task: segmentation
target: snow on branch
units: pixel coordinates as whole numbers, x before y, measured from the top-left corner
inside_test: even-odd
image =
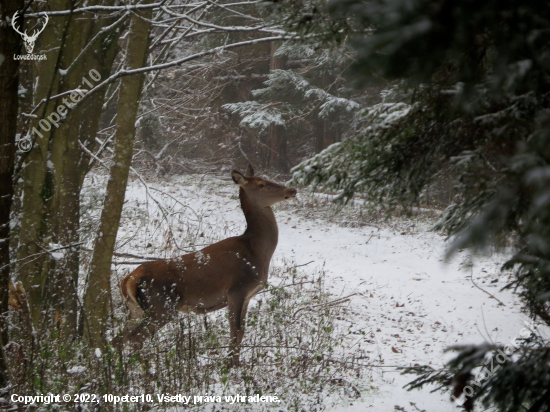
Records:
[[[103,6],[97,5],[78,8],[71,11],[70,9],[44,12],[30,13],[25,15],[25,18],[38,18],[47,15],[50,17],[55,16],[63,16],[86,13],[107,12],[114,12],[131,11],[149,9],[154,8],[152,9],[158,8],[163,5],[164,1],[150,4],[143,4],[120,6]],[[187,5],[168,6],[166,7],[175,8],[195,7],[198,4],[185,4]]]
[[[161,44],[161,43],[165,37],[169,34],[169,32],[175,28],[180,28],[176,26],[181,22],[182,19],[175,19],[174,23],[168,27],[166,29],[160,36],[159,35],[151,45],[149,49],[149,51],[153,50],[157,45],[157,44]],[[205,3],[190,10],[190,12],[195,12],[205,7]],[[185,35],[190,31],[191,27],[191,26],[187,28],[185,30],[184,36]],[[201,14],[201,18],[204,14],[208,9],[206,6],[206,10]]]
[[[319,117],[324,119],[328,118],[330,114],[336,113],[344,111],[348,112],[352,112],[359,109],[359,104],[351,100],[344,98],[329,96],[326,100],[320,107]]]
[[[259,103],[255,101],[248,101],[242,102],[221,105],[223,106],[221,107],[233,114],[236,114],[242,117],[240,124],[247,127],[263,131],[268,127],[272,125],[280,125],[284,126],[285,124],[282,113],[279,111],[271,108],[276,104],[267,105]]]
[[[275,29],[267,28],[266,30],[266,25],[262,25],[254,27],[244,26],[221,26],[196,20],[186,14],[182,14],[171,11],[166,8],[165,6],[160,7],[168,14],[178,18],[184,19],[198,26],[208,27],[214,29],[225,31],[234,32],[241,31],[266,31],[272,33],[278,33],[282,34],[285,31]]]
[[[30,117],[34,117],[32,115],[44,104],[48,101],[51,101],[59,98],[62,97],[70,95],[76,92],[77,93],[84,93],[84,94],[88,92],[88,90],[84,89],[72,89],[67,91],[66,91],[53,96],[51,96],[48,98],[43,98],[33,109],[29,115],[26,116]],[[71,109],[75,107],[76,103],[70,107]]]
[[[50,17],[55,16],[63,16],[86,13],[106,12],[110,12],[112,13],[117,12],[141,10],[153,8],[154,9],[162,7],[169,9],[176,9],[193,8],[205,3],[207,2],[201,2],[186,4],[164,6],[164,1],[150,4],[143,4],[120,6],[100,6],[102,5],[87,6],[75,9],[71,11],[70,9],[44,12],[39,12],[26,14],[24,18],[38,18],[46,15]],[[247,5],[253,5],[261,3],[261,1],[243,1],[245,2],[240,2],[224,4],[223,7],[226,8]]]

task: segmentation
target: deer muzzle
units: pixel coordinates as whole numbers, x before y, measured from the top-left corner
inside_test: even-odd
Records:
[[[285,195],[285,199],[288,199],[295,198],[297,194],[297,190],[294,188],[290,188],[286,190]]]

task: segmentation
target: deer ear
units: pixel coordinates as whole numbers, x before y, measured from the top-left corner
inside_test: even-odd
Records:
[[[248,183],[244,176],[239,172],[237,170],[233,170],[231,173],[231,176],[234,182],[239,185],[242,186],[246,185]]]
[[[246,170],[245,175],[246,176],[250,177],[254,176],[254,171],[251,165],[249,164]]]

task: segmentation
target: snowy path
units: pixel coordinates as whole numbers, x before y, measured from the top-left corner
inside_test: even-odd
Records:
[[[451,405],[448,396],[426,390],[409,392],[401,387],[414,377],[400,375],[391,365],[407,366],[417,364],[429,364],[435,367],[443,365],[447,355],[442,352],[446,346],[461,343],[481,343],[489,340],[505,343],[518,336],[527,318],[520,314],[517,299],[509,292],[498,291],[506,282],[499,270],[505,258],[498,255],[476,259],[472,270],[460,264],[468,259],[465,253],[459,253],[449,265],[442,262],[445,246],[444,237],[404,222],[400,231],[366,226],[358,228],[343,227],[320,220],[305,218],[296,213],[292,204],[276,211],[280,231],[279,244],[272,263],[291,258],[298,264],[314,261],[307,268],[312,270],[323,265],[335,296],[357,293],[352,299],[352,308],[356,316],[353,321],[356,328],[362,328],[366,333],[363,343],[371,362],[380,362],[387,367],[375,368],[372,382],[364,382],[361,399],[348,406],[343,405],[332,410],[351,412],[369,410],[384,412],[398,410],[435,412],[459,410]],[[196,177],[182,177],[156,185],[187,204],[204,217],[207,225],[223,232],[223,236],[241,234],[246,224],[236,198],[237,190],[233,183],[206,179],[197,187]],[[128,198],[143,202],[146,198],[144,189],[135,180],[129,187]],[[505,303],[505,307],[472,284],[470,277],[471,272],[476,283]]]
[[[443,348],[460,343],[479,343],[489,340],[506,343],[518,335],[526,318],[521,314],[512,294],[498,292],[503,282],[489,283],[499,277],[499,269],[503,261],[502,256],[478,259],[473,268],[473,279],[482,287],[498,297],[507,307],[501,306],[497,301],[474,286],[470,279],[470,270],[460,269],[460,261],[466,256],[457,256],[450,265],[443,264],[444,238],[431,232],[420,232],[411,234],[367,227],[356,229],[331,226],[304,219],[287,222],[283,220],[280,226],[280,242],[275,258],[292,256],[299,264],[313,260],[320,265],[323,261],[335,292],[345,289],[345,293],[361,293],[352,300],[360,315],[353,321],[363,325],[367,335],[366,339],[371,345],[371,360],[382,359],[385,365],[411,366],[415,364],[441,366],[444,361]],[[377,411],[394,411],[395,404],[413,411],[409,402],[414,402],[421,411],[455,411],[447,396],[437,393],[430,394],[428,390],[408,392],[401,388],[413,377],[402,376],[392,368],[381,368],[375,371],[373,386],[379,390],[363,394],[363,401],[343,410],[356,411],[370,409]]]

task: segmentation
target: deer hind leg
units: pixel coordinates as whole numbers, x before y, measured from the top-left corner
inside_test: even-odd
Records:
[[[249,301],[251,299],[247,299],[242,294],[238,293],[233,295],[228,296],[229,319],[230,327],[230,338],[231,338],[229,355],[231,366],[236,367],[240,366],[239,354],[240,356],[240,345],[244,336],[245,326],[245,319]]]
[[[132,349],[137,350],[142,350],[144,342],[151,339],[155,335],[157,331],[165,325],[171,319],[165,318],[161,321],[151,319],[151,318],[145,319],[131,331],[125,335],[125,340],[124,344]]]
[[[131,320],[139,319],[143,319],[144,317],[144,312],[138,304],[132,300],[128,299],[127,301],[127,305],[129,312],[129,316]]]
[[[144,312],[144,318],[137,326],[130,330],[126,330],[112,341],[112,345],[119,350],[127,346],[134,350],[139,350],[143,348],[144,342],[153,337],[158,330],[176,317],[179,298],[174,292],[172,288],[161,282],[154,282],[154,280],[141,280],[136,289],[136,295],[127,300],[130,311],[130,318],[137,318]]]
[[[126,329],[121,334],[111,341],[112,346],[119,350],[125,347],[128,347],[133,350],[141,350],[145,342],[153,337],[159,329],[175,318],[177,312],[174,310],[165,310],[167,311],[147,313],[144,319],[136,326],[132,329]]]

